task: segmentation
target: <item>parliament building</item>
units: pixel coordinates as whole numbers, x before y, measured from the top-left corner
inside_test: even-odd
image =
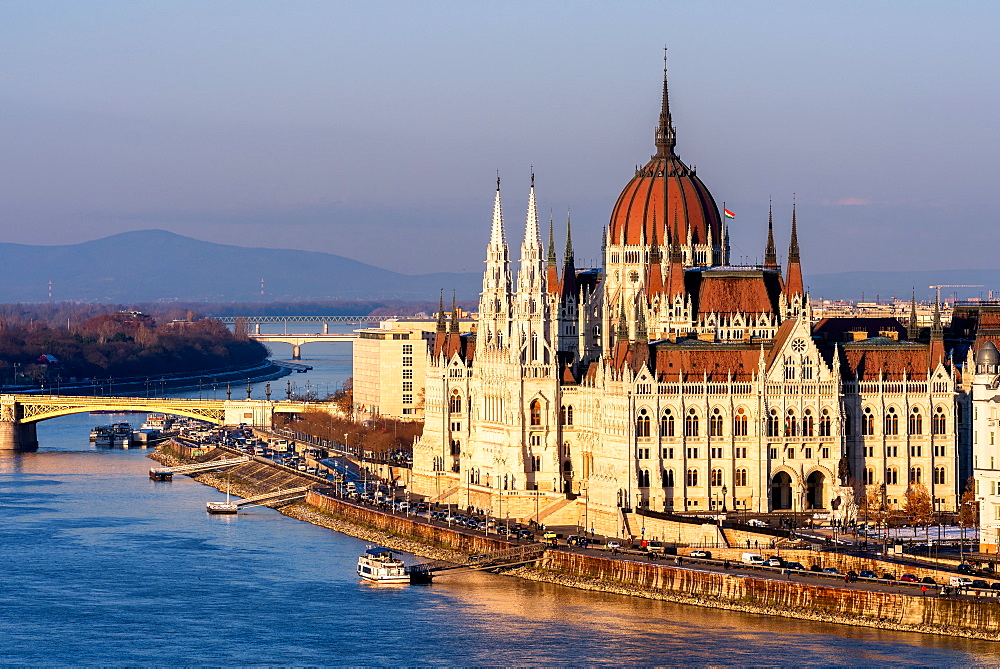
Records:
[[[908,485],[924,486],[938,512],[955,510],[964,480],[971,472],[968,378],[958,364],[937,311],[931,327],[919,328],[914,309],[908,324],[894,318],[814,319],[803,282],[795,207],[790,208],[787,262],[779,265],[772,214],[762,237],[763,265],[733,265],[726,222],[706,184],[678,156],[665,74],[653,155],[623,188],[603,232],[602,268],[576,268],[569,221],[561,260],[550,220],[546,248],[536,209],[533,175],[519,259],[512,265],[498,179],[475,333],[463,333],[440,312],[435,335],[427,341],[423,435],[415,445],[411,489],[433,501],[486,510],[495,516],[577,526],[611,536],[635,535],[652,515],[709,513],[766,514],[799,511],[831,516],[848,512],[873,490],[886,506],[901,508]]]

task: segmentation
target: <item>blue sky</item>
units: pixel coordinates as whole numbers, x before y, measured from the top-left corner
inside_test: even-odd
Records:
[[[1000,14],[997,2],[306,2],[58,2],[5,0],[0,6],[0,228],[4,241],[36,244],[73,243],[129,230],[161,228],[214,242],[327,251],[406,272],[479,270],[482,266],[496,171],[501,171],[508,240],[515,252],[521,241],[530,168],[534,165],[540,211],[562,223],[572,207],[578,263],[597,260],[602,229],[622,188],[653,151],[664,43],[670,48],[671,99],[680,155],[735,213],[733,259],[757,260],[762,254],[768,199],[773,197],[780,248],[786,247],[792,194],[797,198],[805,273],[868,269],[996,268],[997,150],[1000,88],[995,30]]]

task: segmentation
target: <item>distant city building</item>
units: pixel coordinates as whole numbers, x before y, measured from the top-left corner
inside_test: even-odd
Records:
[[[980,520],[980,552],[996,555],[1000,550],[1000,446],[998,440],[1000,413],[1000,355],[995,342],[1000,340],[1000,313],[980,313],[979,332],[975,348],[975,375],[972,388],[973,426],[972,446],[973,458],[973,474],[975,481],[975,501],[979,502]]]
[[[358,336],[353,345],[353,392],[355,415],[362,419],[377,415],[410,420],[423,420],[424,387],[427,362],[427,344],[435,337],[436,321],[404,320],[392,319],[380,322],[379,327],[354,330]],[[471,331],[473,321],[461,317],[456,324],[461,332]]]
[[[565,250],[560,264],[550,219],[548,249],[542,244],[532,176],[520,259],[513,277],[498,180],[476,332],[464,335],[440,319],[427,353],[423,435],[414,448],[413,489],[431,499],[541,523],[576,525],[609,535],[656,536],[656,513],[797,512],[850,515],[866,500],[900,509],[909,486],[923,486],[939,511],[953,511],[970,466],[967,382],[951,354],[965,349],[945,340],[940,310],[934,306],[925,329],[912,301],[905,327],[898,318],[824,318],[812,324],[812,306],[803,284],[794,205],[786,267],[780,268],[769,213],[763,265],[732,266],[727,225],[706,185],[677,156],[665,75],[661,111],[655,135],[656,152],[623,188],[604,233],[601,268],[577,269],[568,220]]]

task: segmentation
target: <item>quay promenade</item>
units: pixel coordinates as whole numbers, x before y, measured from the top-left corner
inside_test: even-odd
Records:
[[[576,549],[561,544],[547,548],[538,564],[505,572],[527,579],[552,582],[573,587],[753,613],[923,633],[1000,640],[1000,605],[996,600],[967,596],[943,597],[923,591],[920,584],[868,581],[846,584],[835,576],[777,569],[771,570],[735,565],[735,551],[727,568],[724,561],[730,555],[714,555],[715,560],[699,560],[682,555],[681,560],[651,560],[648,554],[636,552],[613,553],[604,548]],[[382,509],[341,498],[327,482],[317,480],[315,487],[306,494],[305,505],[284,506],[281,513],[432,559],[464,560],[464,555],[499,551],[518,544],[495,535],[454,527],[409,513]],[[283,467],[258,457],[254,463],[230,468],[229,480],[242,482],[241,467],[253,468],[252,479],[261,480],[261,468],[279,470]],[[817,559],[846,568],[870,568],[876,561],[861,562],[862,558],[824,553]],[[218,488],[226,485],[226,477],[201,474],[195,478]],[[781,552],[788,559],[804,559],[812,552]],[[245,494],[265,492],[251,484]],[[935,572],[937,579],[946,579],[948,572]],[[216,457],[232,455],[222,449]]]

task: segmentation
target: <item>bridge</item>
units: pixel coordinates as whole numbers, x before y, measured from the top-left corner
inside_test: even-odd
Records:
[[[38,448],[36,424],[41,421],[67,415],[94,411],[162,413],[192,418],[219,425],[234,425],[243,423],[257,427],[272,428],[275,413],[302,413],[313,405],[301,402],[261,400],[220,400],[176,398],[154,398],[3,394],[0,398],[0,450],[30,451]]]
[[[281,504],[305,498],[311,486],[304,486],[285,490],[277,490],[250,497],[237,502],[236,503],[237,508],[242,508],[272,504]]]
[[[324,333],[308,334],[259,334],[259,328],[257,333],[249,334],[248,337],[262,343],[275,342],[291,344],[293,349],[292,360],[301,360],[301,346],[306,343],[352,341],[358,337],[355,333],[328,333],[325,328]]]

